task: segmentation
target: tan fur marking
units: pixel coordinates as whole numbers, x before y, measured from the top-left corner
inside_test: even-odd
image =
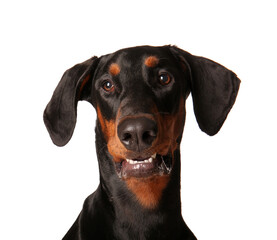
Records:
[[[170,178],[167,174],[163,176],[155,176],[144,179],[145,178],[130,178],[125,180],[126,183],[128,187],[135,195],[140,204],[146,208],[155,208],[158,204],[162,196],[162,193],[168,183]]]
[[[157,143],[155,147],[154,145],[154,152],[156,152],[161,155],[167,155],[169,152],[172,153],[176,150],[177,146],[177,139],[179,136],[181,132],[183,126],[184,116],[184,111],[185,109],[184,102],[183,98],[181,98],[178,111],[175,115],[162,115],[158,113],[158,109],[154,109],[153,112],[156,113],[157,119],[158,128],[159,130],[157,138],[158,142]]]
[[[127,152],[128,152],[126,148],[124,146],[119,139],[117,135],[117,127],[116,120],[112,120],[108,121],[103,117],[99,107],[97,105],[97,113],[100,124],[106,140],[109,153],[113,156],[113,161],[118,162],[122,161],[122,159],[126,159]]]
[[[151,155],[155,153],[162,155],[166,155],[169,153],[173,154],[178,146],[177,139],[181,132],[183,125],[185,108],[183,99],[181,99],[177,113],[173,115],[163,115],[158,113],[158,109],[153,109],[154,116],[158,116],[156,118],[159,130],[157,138],[154,142],[152,147],[146,151]],[[169,182],[170,176],[168,175],[161,176],[154,176],[146,178],[138,178],[132,177],[124,179],[127,187],[136,197],[140,204],[145,208],[152,209],[158,206],[164,190]],[[113,162],[119,162],[127,158],[131,159],[134,153],[126,149],[117,136],[117,127],[120,117],[120,108],[119,110],[116,119],[108,121],[103,117],[99,107],[97,107],[97,113],[101,126],[103,132],[105,136],[109,153],[113,156]],[[174,158],[173,163],[174,165]]]
[[[160,60],[156,57],[154,56],[150,56],[146,58],[145,61],[145,65],[148,67],[152,68],[156,66],[157,66],[157,65],[159,61]]]
[[[113,62],[110,66],[109,71],[112,76],[115,76],[119,74],[120,72],[120,68],[118,64],[114,63]]]

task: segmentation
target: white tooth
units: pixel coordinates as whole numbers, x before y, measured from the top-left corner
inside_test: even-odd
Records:
[[[156,158],[156,153],[152,155],[151,158],[154,159]]]
[[[148,163],[152,163],[153,159],[152,157],[151,158],[150,157],[148,161],[150,162]]]
[[[133,164],[137,164],[138,162],[134,160],[133,163]]]
[[[147,159],[143,161],[146,163],[149,163],[149,160]]]
[[[130,160],[130,159],[126,159],[126,160],[129,164]]]
[[[133,160],[129,160],[130,164],[134,164],[134,161]]]

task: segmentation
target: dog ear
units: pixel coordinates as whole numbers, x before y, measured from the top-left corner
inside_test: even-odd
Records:
[[[240,81],[236,74],[217,63],[205,58],[191,55],[191,54],[176,47],[171,47],[171,51],[175,54],[177,54],[182,64],[181,65],[185,64],[187,69],[190,73],[190,83],[195,115],[199,126],[204,132],[211,136],[215,135],[219,131],[223,124],[236,99],[237,94],[239,89]]]
[[[65,72],[56,88],[50,101],[46,107],[43,118],[48,131],[53,142],[55,144],[58,146],[64,146],[70,140],[74,130],[76,122],[77,112],[77,102],[80,100],[86,100],[91,102],[91,80],[93,76],[94,71],[98,63],[98,57],[92,57],[92,58],[82,63],[76,65],[69,69]]]

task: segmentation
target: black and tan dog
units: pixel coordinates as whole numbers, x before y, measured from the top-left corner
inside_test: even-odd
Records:
[[[194,56],[174,46],[155,47],[144,46],[119,50],[112,54],[106,55],[99,58],[95,57],[73,67],[65,72],[44,112],[44,121],[54,143],[59,146],[63,146],[70,140],[75,126],[77,113],[77,101],[86,100],[94,106],[97,112],[96,133],[96,145],[100,171],[100,184],[97,190],[86,199],[82,211],[76,221],[63,239],[67,240],[116,239],[120,240],[149,239],[176,239],[191,240],[196,238],[186,225],[181,214],[180,189],[180,145],[186,113],[185,108],[185,102],[189,94],[192,94],[195,115],[200,128],[209,135],[214,135],[219,131],[235,101],[239,87],[240,81],[233,72],[214,62],[205,58]]]

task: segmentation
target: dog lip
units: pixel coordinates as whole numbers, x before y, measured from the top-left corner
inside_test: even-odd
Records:
[[[172,164],[168,164],[169,160],[168,162],[169,157],[167,157],[167,165],[164,159],[167,156],[162,156],[156,153],[147,158],[126,159],[116,165],[116,167],[117,173],[119,177],[125,179],[129,177],[143,178],[155,175],[159,175],[161,176],[166,174],[170,174],[172,167],[171,168]]]

